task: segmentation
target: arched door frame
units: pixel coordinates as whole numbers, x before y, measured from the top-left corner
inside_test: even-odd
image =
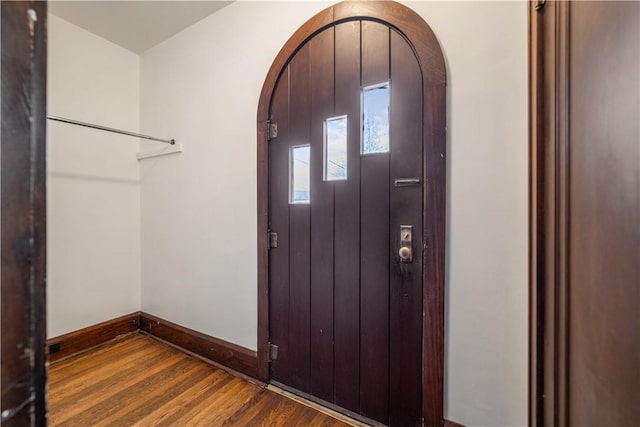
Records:
[[[298,29],[279,52],[269,70],[260,95],[257,115],[258,247],[258,378],[267,383],[269,379],[268,353],[269,318],[268,211],[268,116],[273,92],[280,74],[300,47],[314,35],[327,28],[342,22],[354,20],[373,20],[391,26],[406,38],[414,51],[422,72],[423,105],[431,107],[424,108],[423,133],[425,156],[424,162],[423,213],[430,212],[430,215],[423,215],[423,239],[425,246],[423,253],[423,335],[422,339],[423,379],[423,398],[422,407],[425,426],[441,426],[443,421],[444,395],[443,379],[444,375],[445,262],[446,166],[446,74],[444,57],[433,31],[419,15],[405,6],[392,1],[345,1],[332,6],[318,13]]]

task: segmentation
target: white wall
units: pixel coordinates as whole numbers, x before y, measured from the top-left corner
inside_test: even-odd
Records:
[[[482,2],[411,2],[406,4],[425,17],[439,39],[447,61],[448,83],[448,174],[447,304],[446,417],[466,425],[481,426],[521,426],[527,424],[528,320],[528,197],[527,62],[527,10],[525,2]]]
[[[256,346],[256,111],[259,94],[268,68],[283,44],[292,33],[327,2],[236,2],[142,55],[142,130],[176,137],[185,147],[185,153],[144,161],[141,167],[142,263],[142,310],[255,350]],[[526,424],[527,380],[527,15],[525,2],[413,2],[407,4],[423,16],[439,38],[447,60],[449,81],[448,100],[449,175],[446,418],[472,426],[517,426]]]
[[[48,210],[47,214],[48,300],[48,336],[52,337],[139,310],[140,304],[140,227],[139,168],[135,155],[139,148],[139,140],[110,133],[48,121]],[[54,16],[49,14],[48,96],[48,114],[135,131],[139,129],[140,94],[140,60],[139,56]]]
[[[236,2],[142,54],[142,130],[171,136],[184,145],[184,153],[141,161],[142,267],[142,310],[197,330],[253,349],[257,348],[256,143],[256,117],[258,97],[268,69],[282,45],[301,23],[326,5],[312,2],[274,3],[270,2]]]

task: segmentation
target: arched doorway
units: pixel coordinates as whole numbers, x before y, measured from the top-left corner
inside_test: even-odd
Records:
[[[342,2],[323,11],[305,23],[284,46],[271,67],[262,90],[258,111],[259,325],[258,359],[261,379],[390,425],[416,425],[423,417],[425,425],[440,425],[443,418],[445,194],[445,148],[446,76],[443,56],[434,34],[422,18],[404,6],[393,2]]]

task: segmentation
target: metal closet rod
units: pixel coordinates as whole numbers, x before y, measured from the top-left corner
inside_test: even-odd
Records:
[[[91,128],[121,134],[144,139],[167,143],[171,145],[175,145],[175,139],[162,139],[146,135],[122,130],[99,125],[83,122],[75,120],[52,115],[47,115],[47,119],[51,120]]]

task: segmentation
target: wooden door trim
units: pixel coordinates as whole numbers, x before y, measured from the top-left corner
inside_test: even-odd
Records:
[[[269,70],[260,95],[257,114],[257,152],[258,276],[258,380],[269,382],[268,355],[269,318],[268,221],[268,162],[267,123],[271,99],[279,76],[301,45],[322,30],[342,22],[353,20],[374,20],[390,26],[404,36],[414,51],[422,72],[424,105],[435,105],[436,108],[424,108],[423,131],[425,153],[438,153],[432,156],[425,156],[424,167],[423,212],[432,211],[433,215],[424,215],[423,238],[425,245],[423,267],[423,397],[422,408],[425,426],[442,426],[444,406],[445,250],[446,168],[446,71],[443,53],[433,32],[426,22],[415,12],[403,5],[390,1],[346,1],[327,8],[310,19],[294,33],[279,52]]]
[[[569,123],[568,80],[569,76],[568,61],[570,2],[531,2],[529,6],[529,151],[530,156],[529,201],[529,236],[530,246],[529,269],[529,343],[529,426],[553,425],[562,426],[567,425],[566,400],[568,396],[568,338],[567,334],[568,310],[568,292],[569,186],[568,135]]]
[[[45,156],[46,152],[46,77],[47,43],[46,39],[47,3],[35,1],[1,2],[1,62],[2,102],[0,142],[1,172],[1,254],[2,262],[0,286],[1,302],[2,393],[1,406],[2,415],[0,423],[4,426],[46,425],[46,354],[45,347],[46,323],[45,314],[46,214],[45,208],[46,192]]]

